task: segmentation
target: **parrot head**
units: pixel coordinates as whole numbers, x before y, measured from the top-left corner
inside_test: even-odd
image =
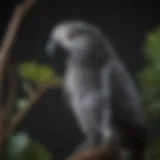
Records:
[[[100,31],[99,29],[91,24],[83,21],[78,21],[75,20],[71,21],[64,21],[54,26],[51,31],[50,34],[49,38],[46,44],[46,51],[49,56],[53,56],[58,48],[69,53],[67,54],[73,58],[78,58],[76,59],[84,58],[87,53],[91,52],[97,49],[99,45],[99,49],[102,46],[103,42],[103,36]]]

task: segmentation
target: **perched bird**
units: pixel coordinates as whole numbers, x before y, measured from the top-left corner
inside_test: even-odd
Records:
[[[113,151],[115,155],[119,155],[119,151],[121,147],[123,138],[127,141],[126,145],[131,151],[135,160],[142,160],[145,146],[146,134],[145,124],[139,93],[131,75],[124,64],[120,59],[114,49],[114,48],[102,31],[97,27],[87,22],[81,21],[76,21],[65,21],[55,25],[51,31],[49,39],[46,45],[47,54],[50,56],[58,52],[58,48],[69,56],[66,60],[66,66],[64,90],[71,105],[72,110],[76,118],[78,124],[81,130],[86,136],[87,140],[76,150],[79,151],[88,147],[97,147],[99,146],[109,148]]]

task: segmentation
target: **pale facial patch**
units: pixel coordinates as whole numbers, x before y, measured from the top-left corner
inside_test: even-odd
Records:
[[[74,51],[81,50],[86,51],[88,48],[88,42],[89,44],[88,38],[82,35],[82,36],[80,35],[73,39],[70,39],[69,36],[70,32],[71,34],[72,28],[72,27],[68,25],[61,25],[54,27],[51,33],[51,38],[58,42],[65,48],[71,50],[69,51]]]
[[[66,26],[58,26],[52,30],[52,37],[55,41],[59,42],[63,45],[65,46],[63,47],[68,47],[68,42],[69,44],[68,40],[67,36],[68,38],[69,28]]]

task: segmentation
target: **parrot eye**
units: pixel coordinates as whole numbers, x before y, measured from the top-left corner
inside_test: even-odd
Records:
[[[68,35],[68,39],[72,40],[79,36],[81,36],[83,34],[82,31],[78,30],[74,30],[70,31],[70,33]]]

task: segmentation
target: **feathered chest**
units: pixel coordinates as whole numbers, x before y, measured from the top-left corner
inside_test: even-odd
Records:
[[[98,81],[98,77],[96,70],[90,69],[91,68],[86,68],[81,66],[73,65],[75,66],[71,65],[73,66],[68,66],[65,75],[65,90],[72,96],[77,96],[79,97],[84,95],[89,91],[96,88],[99,82]]]

